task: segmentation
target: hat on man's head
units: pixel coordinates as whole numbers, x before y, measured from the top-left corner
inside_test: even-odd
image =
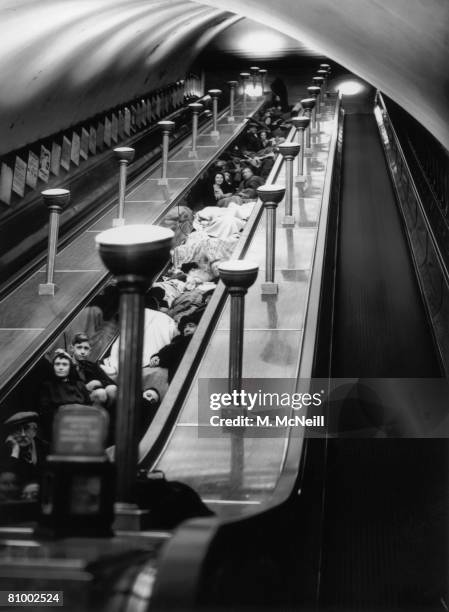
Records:
[[[21,425],[27,424],[33,422],[37,423],[39,420],[39,413],[32,411],[21,411],[14,414],[7,419],[3,423],[3,427],[9,430],[12,430]]]

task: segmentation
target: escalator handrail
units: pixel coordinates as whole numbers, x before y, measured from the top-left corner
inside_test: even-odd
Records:
[[[446,265],[437,240],[434,233],[418,190],[404,152],[392,122],[382,95],[380,91],[376,91],[376,99],[381,109],[383,117],[387,119],[389,128],[393,137],[393,143],[400,156],[402,167],[406,172],[408,182],[418,206],[426,227],[426,230],[431,240],[436,256],[447,286],[449,286],[449,272]]]

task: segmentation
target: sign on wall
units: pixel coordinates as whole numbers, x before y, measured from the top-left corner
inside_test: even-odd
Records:
[[[79,134],[75,132],[73,132],[72,139],[71,156],[71,160],[74,164],[78,166],[79,165],[80,157],[80,145],[81,143]]]
[[[10,205],[11,197],[11,193],[13,181],[13,170],[6,164],[2,162],[1,166],[0,175],[0,200],[6,204]]]
[[[68,171],[70,167],[71,152],[72,146],[71,141],[65,136],[63,137],[62,148],[61,159],[60,164],[64,169]]]
[[[89,132],[89,150],[92,155],[96,155],[96,129],[92,126],[91,125]]]
[[[59,172],[61,161],[62,148],[58,143],[54,142],[52,143],[51,160],[51,164],[50,168],[52,173],[57,176],[59,175]]]
[[[124,128],[125,134],[129,136],[130,135],[131,123],[131,114],[129,109],[125,107],[124,112]]]
[[[117,143],[118,141],[118,120],[117,116],[114,112],[112,115],[111,128],[111,137],[113,142]]]
[[[89,132],[83,127],[81,131],[80,157],[85,160],[89,159],[88,158],[89,146]]]
[[[104,130],[104,142],[108,148],[111,144],[111,139],[112,125],[110,120],[107,116],[105,119]]]
[[[39,168],[39,157],[33,152],[29,150],[28,159],[26,179],[26,183],[30,188],[35,189],[37,185]]]
[[[39,170],[38,175],[39,179],[46,183],[49,179],[50,171],[51,158],[51,154],[50,150],[45,147],[46,146],[41,145],[39,165]]]
[[[103,150],[104,144],[104,124],[101,122],[99,122],[97,127],[96,134],[96,146],[100,151]]]
[[[23,197],[25,193],[25,185],[26,181],[27,165],[25,161],[20,158],[21,157],[16,156],[15,160],[13,180],[12,190],[20,196]]]

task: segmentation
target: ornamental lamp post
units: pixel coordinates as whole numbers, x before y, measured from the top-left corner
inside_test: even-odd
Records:
[[[213,128],[211,132],[211,136],[218,137],[219,133],[217,125],[218,117],[218,99],[223,92],[219,89],[210,89],[208,92],[212,99],[213,117]]]
[[[316,86],[309,86],[311,87],[307,87],[308,92],[310,96],[312,96],[315,100],[315,105],[313,106],[312,115],[311,127],[312,129],[316,129],[316,121],[319,101],[318,98],[320,91],[320,87]]]
[[[276,295],[278,292],[278,285],[274,282],[275,274],[275,253],[276,231],[276,210],[279,203],[285,195],[285,188],[271,184],[265,184],[257,189],[258,196],[261,200],[266,210],[266,254],[265,277],[265,282],[261,286],[261,293],[265,295]]]
[[[173,130],[176,124],[172,121],[162,120],[157,124],[160,128],[162,132],[162,167],[161,178],[157,180],[159,185],[168,185],[167,172],[168,163],[169,141],[169,135]]]
[[[95,238],[100,257],[107,269],[115,276],[120,297],[118,389],[116,411],[116,436],[115,459],[117,476],[115,509],[116,515],[115,529],[140,530],[146,512],[138,508],[136,501],[135,483],[137,477],[139,413],[142,393],[142,359],[144,330],[145,292],[169,260],[174,234],[170,229],[152,225],[127,225],[102,232]]]
[[[295,180],[296,183],[305,181],[304,168],[304,156],[305,140],[304,135],[306,130],[310,124],[310,118],[304,115],[303,116],[293,117],[291,121],[294,127],[296,128],[298,137],[298,143],[300,146],[300,148],[298,156],[297,173]]]
[[[293,227],[295,224],[295,219],[292,212],[293,208],[293,161],[300,151],[300,144],[286,141],[278,146],[279,151],[285,160],[286,164],[286,176],[285,199],[285,214],[281,224],[286,227]]]
[[[225,285],[230,296],[230,325],[229,348],[229,368],[228,389],[231,394],[235,391],[240,392],[242,385],[243,348],[244,336],[244,326],[245,296],[249,287],[253,285],[258,275],[259,268],[257,264],[244,260],[230,260],[219,264],[218,269],[220,278]],[[244,458],[244,427],[231,428],[230,471],[231,486],[237,490],[241,488],[243,480]],[[236,408],[241,408],[237,404]]]
[[[303,109],[305,114],[309,119],[309,124],[306,130],[306,141],[304,154],[309,154],[312,152],[311,143],[311,118],[312,112],[315,106],[316,101],[315,98],[306,98],[299,101]]]
[[[197,147],[198,122],[198,116],[203,108],[203,104],[195,102],[188,105],[192,112],[192,142],[191,149],[188,153],[188,158],[198,158]]]
[[[113,150],[115,157],[119,163],[119,192],[118,213],[118,217],[113,219],[112,222],[113,227],[117,227],[125,224],[124,212],[127,176],[127,165],[133,161],[135,154],[135,150],[130,147],[118,147]]]
[[[228,81],[228,83],[230,90],[230,105],[229,114],[227,120],[229,123],[233,123],[235,120],[235,93],[238,82],[234,80],[230,80],[232,81]]]
[[[56,287],[54,283],[54,272],[58,238],[59,226],[59,218],[63,208],[67,206],[70,200],[70,191],[65,189],[50,189],[42,192],[43,200],[49,212],[49,224],[48,245],[46,271],[46,282],[39,284],[38,295],[47,295],[54,296]]]
[[[265,69],[261,69],[260,68],[259,73],[261,80],[262,96],[264,95],[265,91],[266,82],[267,70]]]

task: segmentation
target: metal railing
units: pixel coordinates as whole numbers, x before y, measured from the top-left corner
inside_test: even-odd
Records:
[[[416,173],[412,171],[392,122],[381,93],[377,91],[374,111],[392,180],[407,231],[407,235],[415,267],[423,298],[432,327],[441,362],[447,377],[449,370],[449,239],[449,231],[443,211],[432,198],[424,202],[415,180]]]

